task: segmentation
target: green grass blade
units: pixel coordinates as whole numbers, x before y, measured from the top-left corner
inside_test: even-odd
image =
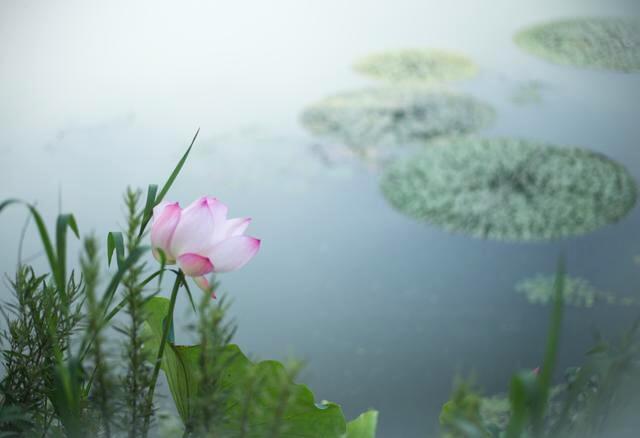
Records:
[[[171,187],[176,178],[184,165],[197,138],[199,133],[200,129],[198,128],[188,148],[172,172],[160,191],[154,202],[154,206],[160,203]],[[151,219],[151,214],[146,219],[142,221],[140,230],[139,235],[142,235],[150,219]]]
[[[56,279],[58,287],[64,289],[64,281],[63,279],[59,282],[60,279],[54,274],[56,273],[57,261],[53,246],[44,222],[42,218],[36,208],[30,205],[27,205],[34,219],[49,262],[52,273]]]
[[[24,204],[24,202],[17,199],[8,199],[0,203],[0,212],[10,205],[17,203]]]
[[[113,299],[113,297],[124,275],[140,258],[144,254],[150,249],[146,246],[142,246],[134,249],[118,268],[118,270],[114,275],[109,283],[101,300],[100,307],[105,315],[108,313],[108,309]]]
[[[533,414],[532,423],[534,434],[538,435],[542,432],[545,411],[547,406],[548,398],[556,363],[557,357],[563,313],[563,299],[565,275],[565,267],[564,258],[559,259],[554,286],[554,302],[549,325],[545,354],[538,382],[539,392],[539,397],[535,405]]]
[[[143,246],[134,249],[118,268],[117,272],[112,277],[100,301],[99,306],[103,313],[103,324],[115,316],[123,307],[119,307],[122,302],[109,313],[109,309],[116,291],[125,273],[148,251],[149,247]],[[85,335],[80,345],[79,352],[79,357],[83,360],[95,338],[95,335],[85,331]]]
[[[62,290],[65,288],[64,279],[60,279],[58,272],[58,265],[55,252],[45,224],[41,216],[35,207],[23,201],[15,199],[4,200],[0,205],[0,212],[10,205],[15,204],[20,204],[26,206],[29,210],[36,224],[50,267],[52,275],[58,288]]]
[[[197,138],[199,133],[200,129],[198,128],[188,148],[178,163],[169,177],[160,191],[156,199],[155,204],[156,205],[164,199],[164,197],[171,187],[176,178],[184,165]]]
[[[107,324],[117,313],[125,307],[127,303],[126,298],[123,298],[106,316],[104,319],[103,324]],[[152,293],[148,296],[143,299],[143,302],[146,302],[152,298],[158,295],[159,291],[157,291]]]
[[[192,296],[190,288],[185,277],[183,277],[182,282],[183,280],[183,284],[186,290],[191,304],[193,309],[194,313],[197,313],[196,307]]]
[[[521,375],[517,374],[512,377],[509,390],[509,397],[511,409],[510,417],[506,432],[506,438],[520,438],[526,425],[527,415],[527,402],[526,385]]]
[[[155,278],[162,275],[163,273],[166,269],[163,267],[147,277],[146,279],[141,282],[139,286],[142,287],[144,287],[145,286]]]
[[[105,326],[126,306],[127,302],[127,298],[123,298],[103,319],[101,322],[101,327]],[[91,333],[91,338],[85,337],[82,346],[80,347],[78,356],[80,359],[80,361],[84,360],[89,351],[91,346],[96,339],[95,333]],[[157,291],[152,293],[148,296],[143,299],[143,303],[145,303],[151,299],[158,295],[159,291]]]
[[[108,265],[110,266],[114,250],[115,250],[116,254],[116,258],[117,266],[120,267],[124,258],[125,251],[124,248],[124,240],[122,232],[109,232],[107,238]]]
[[[72,214],[60,214],[58,217],[56,227],[56,242],[57,266],[56,275],[58,279],[58,284],[61,296],[62,296],[65,303],[67,298],[66,289],[66,254],[67,230],[69,227],[73,231],[77,238],[79,238],[79,233],[76,221]]]
[[[147,224],[151,217],[153,212],[153,209],[156,204],[156,197],[158,189],[158,185],[152,184],[148,186],[147,195],[143,212],[141,224],[141,231],[140,236],[143,231],[142,224]]]

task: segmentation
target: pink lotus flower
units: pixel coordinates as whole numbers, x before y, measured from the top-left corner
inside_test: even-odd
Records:
[[[257,252],[260,246],[260,240],[255,238],[243,235],[251,220],[250,218],[227,219],[228,207],[213,197],[202,197],[182,210],[178,203],[163,202],[154,207],[151,234],[152,249],[154,257],[161,262],[161,250],[167,264],[177,263],[185,275],[192,277],[203,290],[208,290],[208,282],[204,276],[210,273],[218,273],[234,271],[245,265]]]

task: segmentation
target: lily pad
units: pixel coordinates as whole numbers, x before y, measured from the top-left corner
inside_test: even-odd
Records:
[[[489,124],[495,118],[495,112],[490,106],[470,96],[436,91],[418,87],[389,87],[387,88],[374,88],[342,93],[324,99],[308,107],[301,115],[301,123],[313,134],[342,142],[350,146],[362,148],[379,145],[402,145],[425,141],[435,137],[449,135],[458,135],[475,131]]]
[[[405,49],[381,52],[369,55],[356,62],[354,69],[358,72],[374,78],[394,83],[432,84],[468,78],[474,76],[478,70],[475,64],[464,55],[443,50],[431,49]]]
[[[521,48],[533,54],[552,62],[580,67],[607,69],[625,72],[640,72],[640,18],[576,18],[539,24],[523,30],[516,34],[515,41]]]
[[[565,304],[576,307],[589,308],[594,306],[594,304],[601,303],[613,305],[628,306],[637,305],[639,300],[631,296],[620,296],[606,291],[600,290],[593,286],[589,280],[579,277],[566,275],[564,279],[563,299]],[[515,286],[516,292],[523,294],[530,304],[540,304],[545,305],[553,302],[555,276],[540,274],[533,277],[522,280]]]
[[[636,183],[623,166],[602,155],[579,148],[554,146],[518,139],[455,139],[422,149],[419,153],[396,162],[387,168],[382,178],[381,190],[393,207],[412,217],[457,232],[465,233],[476,237],[515,241],[542,240],[583,234],[622,219],[636,203]]]
[[[586,279],[579,277],[574,277],[566,275],[564,279],[563,300],[564,304],[577,307],[583,307],[588,308],[594,305],[598,297],[602,297],[602,293],[598,290]],[[537,275],[537,276],[523,280],[516,285],[516,291],[524,295],[529,302],[533,304],[549,304],[553,301],[555,277],[550,275]]]

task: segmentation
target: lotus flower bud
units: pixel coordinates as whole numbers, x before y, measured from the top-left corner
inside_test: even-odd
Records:
[[[179,208],[178,203],[160,203],[154,209],[151,230],[151,243],[154,257],[160,261],[163,255],[166,263],[170,264],[177,263],[184,274],[194,278],[200,288],[208,290],[208,283],[204,275],[211,273],[218,273],[234,271],[245,265],[257,253],[261,240],[243,235],[250,222],[250,218],[227,219],[227,207],[215,198],[209,197],[202,197],[184,209]]]

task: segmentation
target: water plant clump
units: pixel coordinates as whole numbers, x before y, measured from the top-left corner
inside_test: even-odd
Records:
[[[576,18],[539,24],[525,29],[516,34],[515,41],[520,47],[529,52],[552,62],[580,67],[607,69],[625,72],[640,72],[640,19],[620,18]]]
[[[563,291],[563,299],[565,304],[577,307],[583,307],[588,308],[594,305],[598,297],[604,294],[597,289],[587,280],[581,277],[565,276],[565,287]],[[516,286],[516,291],[524,295],[528,301],[533,304],[549,304],[553,299],[553,291],[554,277],[547,275],[539,275],[520,281]]]
[[[564,371],[564,381],[554,385],[553,378],[558,360],[560,333],[562,325],[566,277],[562,258],[553,282],[553,304],[549,322],[545,352],[539,367],[514,373],[510,381],[508,394],[483,397],[473,386],[463,382],[456,385],[451,398],[443,405],[439,419],[444,438],[460,438],[472,436],[492,438],[514,437],[591,438],[610,436],[634,436],[638,426],[637,416],[640,367],[640,339],[638,331],[640,324],[638,320],[616,341],[609,341],[597,335],[597,343],[587,354],[581,366],[568,368]]]
[[[495,113],[491,106],[470,96],[435,91],[417,87],[386,87],[347,92],[328,97],[306,108],[301,115],[301,123],[313,134],[342,142],[352,147],[361,148],[383,145],[402,145],[415,143],[446,135],[458,135],[476,131],[489,124],[494,119]]]
[[[623,166],[599,154],[581,148],[559,147],[520,139],[466,139],[458,138],[425,148],[413,156],[402,159],[387,168],[381,180],[381,190],[393,207],[412,217],[454,231],[482,238],[517,241],[553,239],[587,233],[624,217],[635,204],[637,193],[636,183]]]
[[[386,51],[369,55],[357,61],[353,68],[358,72],[371,77],[393,83],[434,84],[450,81],[464,79],[474,76],[478,70],[474,62],[462,54],[436,49],[406,49]]]
[[[567,275],[565,278],[565,285],[563,293],[564,304],[576,307],[589,308],[598,303],[625,306],[630,306],[638,304],[638,300],[631,296],[622,296],[598,289],[587,279],[580,277]],[[553,293],[554,277],[551,275],[540,274],[533,277],[524,279],[516,284],[516,292],[523,294],[529,303],[536,304],[546,305],[551,303],[553,299]]]
[[[514,426],[523,420],[516,414],[524,407],[512,393],[484,396],[469,383],[459,382],[455,385],[450,400],[443,405],[439,419],[443,438],[461,438],[470,436],[497,437],[512,436],[516,437],[591,438],[607,436],[633,436],[616,434],[623,429],[636,431],[635,413],[638,407],[637,398],[639,370],[637,365],[639,346],[636,326],[627,331],[621,340],[616,342],[601,340],[586,356],[585,362],[578,367],[570,367],[564,370],[562,382],[550,387],[540,433],[533,435],[531,425],[519,425],[519,433],[513,432]],[[539,370],[524,370],[519,375],[524,381],[528,394],[518,394],[521,400],[527,396],[534,401],[539,377]]]

